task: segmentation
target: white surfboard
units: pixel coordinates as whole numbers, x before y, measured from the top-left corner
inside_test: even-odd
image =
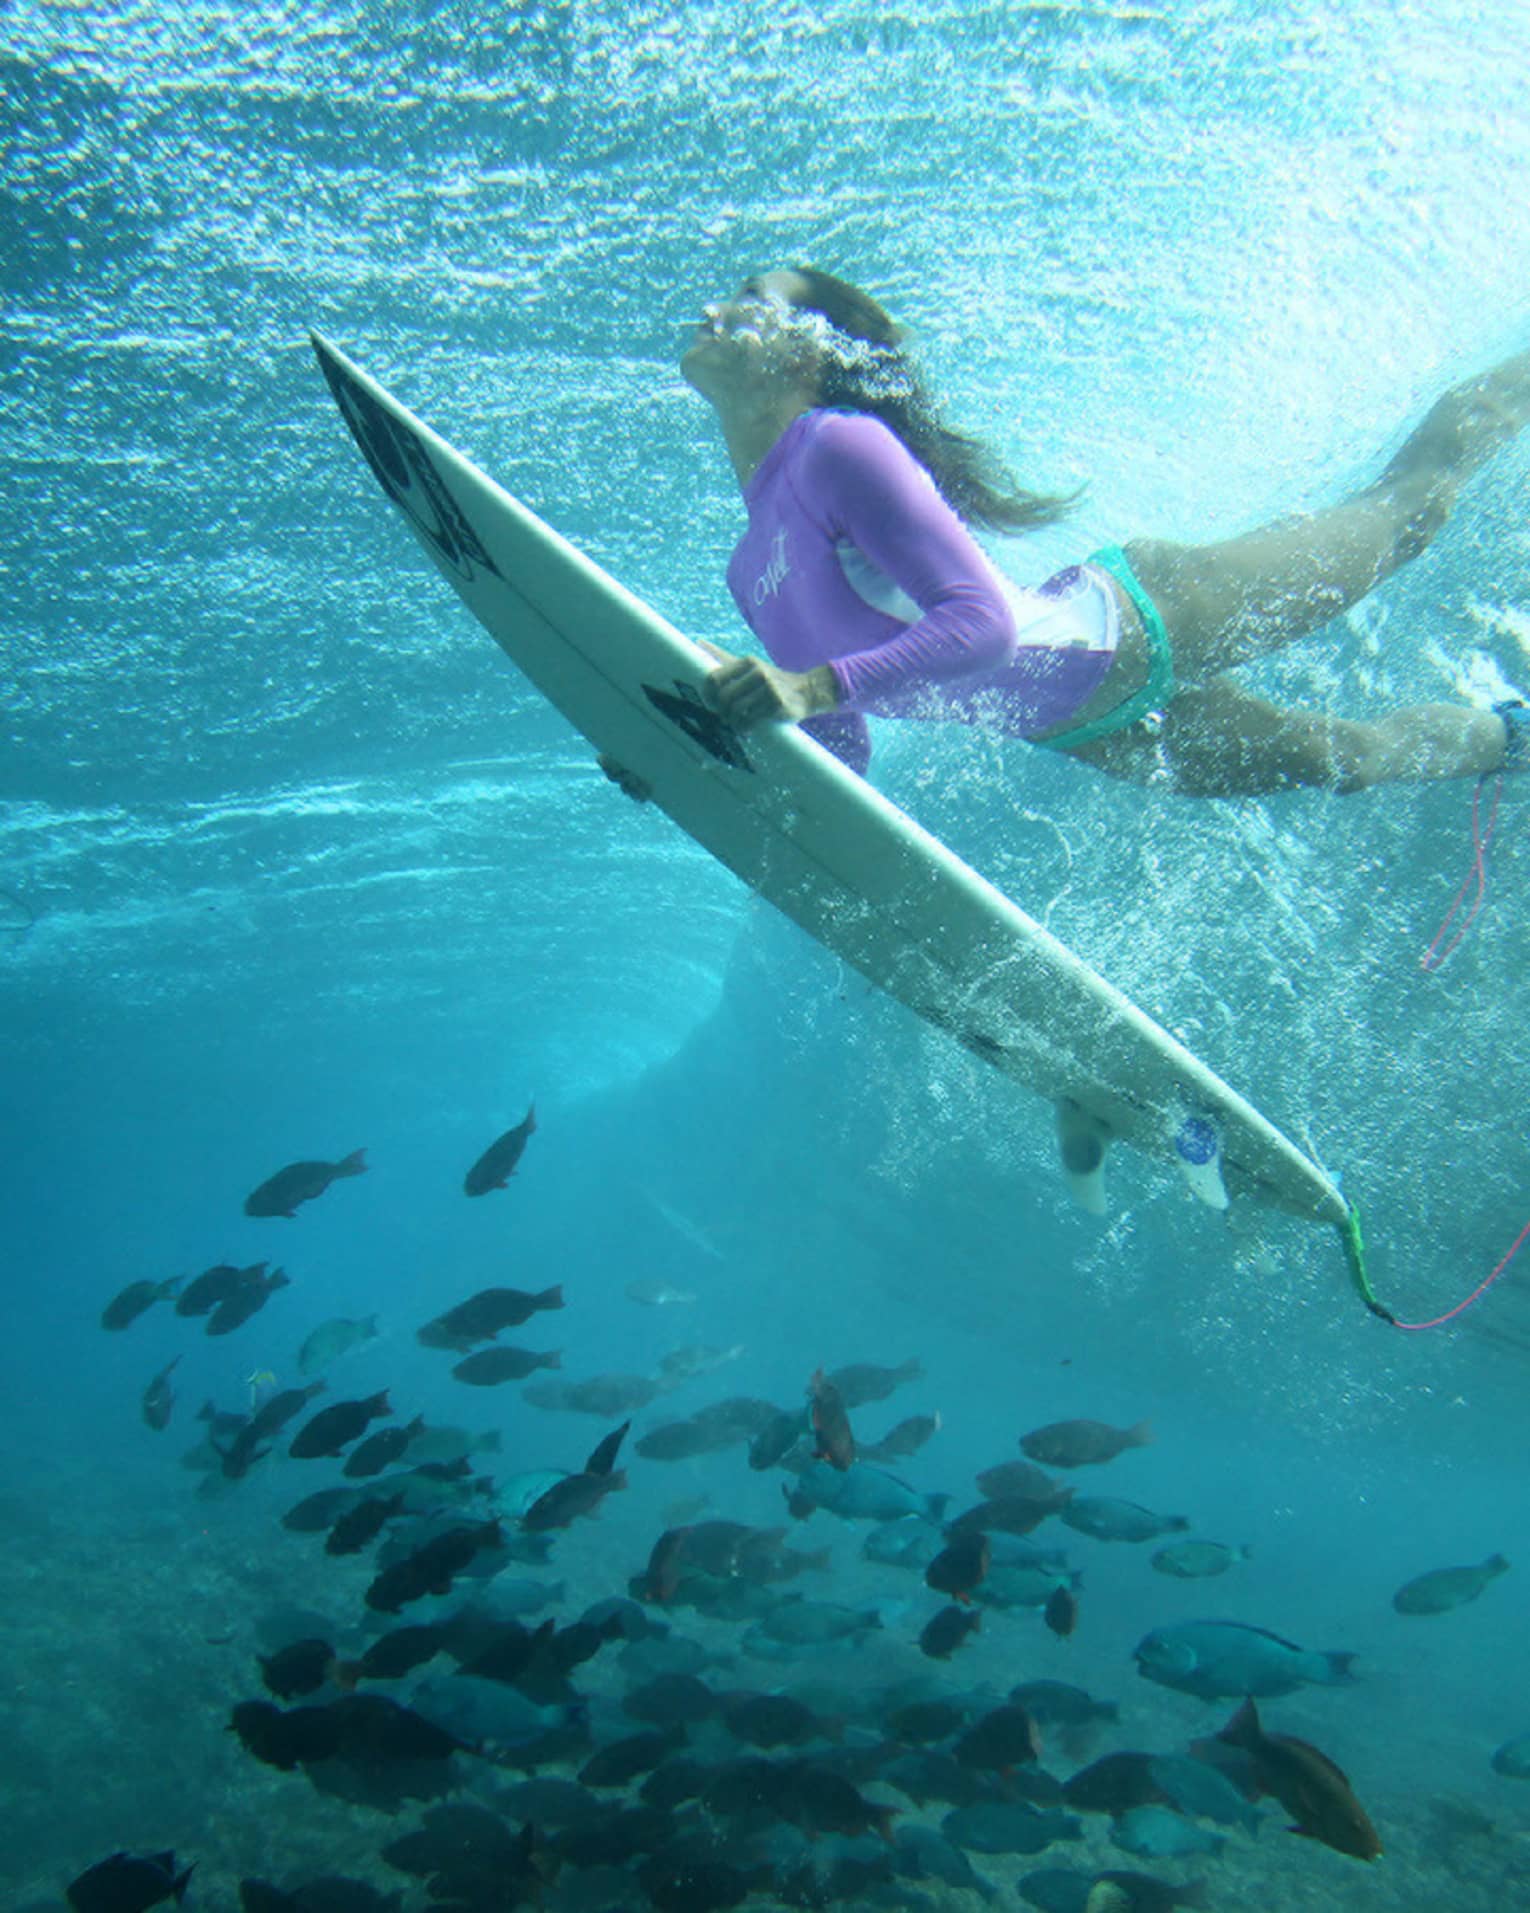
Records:
[[[1038,923],[799,729],[777,724],[736,732],[710,709],[702,689],[714,660],[425,426],[326,340],[313,340],[328,385],[373,473],[472,612],[520,669],[590,742],[647,785],[653,801],[699,843],[836,955],[1004,1074],[1163,1160],[1174,1160],[1173,1137],[1188,1115],[1212,1125],[1227,1189],[1312,1220],[1345,1225],[1348,1208],[1332,1180],[1243,1098]]]

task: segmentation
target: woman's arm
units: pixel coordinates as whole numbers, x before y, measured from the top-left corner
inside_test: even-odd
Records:
[[[925,470],[890,429],[867,415],[835,414],[824,420],[801,471],[805,500],[836,536],[845,538],[917,606],[920,616],[882,644],[832,660],[830,667],[842,704],[873,711],[899,708],[924,685],[983,675],[1006,663],[1016,647],[1013,617],[997,572]]]
[[[754,657],[731,659],[708,680],[718,711],[737,727],[772,719],[793,722],[844,706],[881,713],[905,709],[929,684],[987,674],[1009,660],[1015,644],[1013,618],[998,575],[962,522],[938,492],[930,476],[889,428],[868,414],[825,414],[792,481],[801,506],[832,540],[845,540],[903,594],[915,616],[886,641],[805,672],[792,672]]]

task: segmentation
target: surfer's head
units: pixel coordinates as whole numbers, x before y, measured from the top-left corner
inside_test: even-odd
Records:
[[[683,353],[679,367],[687,382],[715,404],[740,399],[776,396],[789,388],[805,406],[819,403],[818,363],[828,328],[824,320],[796,302],[806,287],[805,277],[792,271],[774,271],[748,278],[732,296],[708,304]]]
[[[1063,517],[1078,497],[1041,494],[1023,489],[982,441],[949,428],[913,360],[902,328],[872,296],[850,282],[812,267],[797,266],[750,277],[731,299],[709,305],[682,358],[681,375],[719,410],[740,400],[778,405],[783,394],[795,410],[818,407],[867,413],[888,425],[929,473],[951,506],[972,524],[994,531],[1021,531]]]

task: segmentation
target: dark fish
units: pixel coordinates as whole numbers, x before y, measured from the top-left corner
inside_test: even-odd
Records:
[[[636,1444],[637,1453],[647,1459],[663,1461],[676,1461],[690,1459],[731,1445],[732,1437],[717,1438],[691,1420],[680,1421],[662,1424],[646,1433]]]
[[[642,1803],[668,1811],[699,1798],[708,1783],[711,1769],[709,1764],[683,1756],[665,1762],[646,1777],[638,1792]]]
[[[317,1458],[339,1455],[347,1445],[361,1435],[372,1420],[393,1413],[386,1390],[370,1398],[336,1403],[315,1415],[300,1429],[289,1446],[289,1455],[298,1458]]]
[[[1120,1750],[1106,1755],[1073,1774],[1063,1785],[1065,1804],[1079,1811],[1119,1814],[1141,1805],[1170,1804],[1169,1797],[1158,1784],[1152,1772],[1153,1756],[1143,1752]]]
[[[978,1612],[955,1604],[944,1608],[927,1623],[919,1637],[919,1649],[929,1658],[948,1659],[979,1625],[981,1617]]]
[[[238,1284],[242,1271],[234,1265],[220,1264],[211,1266],[190,1281],[175,1299],[175,1312],[181,1317],[194,1317],[208,1314],[233,1292]]]
[[[1026,1461],[1011,1461],[995,1465],[979,1473],[975,1481],[984,1498],[997,1499],[1009,1495],[1020,1495],[1036,1501],[1061,1500],[1066,1498],[1069,1491],[1038,1467]]]
[[[991,1545],[986,1533],[975,1529],[956,1535],[929,1563],[925,1575],[926,1584],[933,1590],[947,1594],[959,1602],[969,1602],[972,1591],[986,1578],[991,1560]]]
[[[405,1508],[405,1496],[398,1494],[388,1498],[375,1497],[366,1499],[344,1512],[333,1525],[326,1542],[326,1553],[336,1556],[359,1552],[377,1536],[389,1520]]]
[[[1023,1801],[987,1799],[955,1809],[941,1820],[941,1832],[957,1847],[986,1854],[1038,1853],[1057,1841],[1080,1838],[1081,1823],[1064,1813],[1038,1809]]]
[[[1058,1518],[1067,1526],[1101,1540],[1141,1543],[1169,1532],[1183,1532],[1191,1526],[1188,1518],[1177,1515],[1164,1515],[1117,1497],[1074,1497],[1058,1510]]]
[[[827,1378],[839,1395],[845,1408],[851,1410],[883,1400],[905,1383],[918,1379],[924,1374],[919,1358],[914,1358],[894,1368],[865,1363],[849,1365],[832,1371]]]
[[[317,1636],[291,1643],[270,1656],[259,1656],[264,1686],[280,1700],[290,1700],[316,1691],[324,1684],[335,1664],[336,1656],[331,1644]]]
[[[819,1369],[815,1373],[809,1386],[810,1411],[815,1442],[814,1455],[839,1471],[848,1471],[855,1458],[855,1443],[843,1400],[836,1385]]]
[[[536,1311],[560,1309],[565,1305],[561,1283],[535,1293],[504,1287],[484,1289],[426,1324],[417,1331],[417,1339],[427,1347],[450,1349],[466,1354],[479,1342],[491,1340],[505,1328],[522,1326]]]
[[[244,1212],[252,1218],[293,1217],[298,1206],[323,1194],[333,1180],[363,1174],[367,1168],[363,1149],[358,1149],[338,1162],[302,1161],[288,1165],[263,1182],[245,1199]]]
[[[648,1377],[609,1373],[582,1382],[536,1381],[522,1391],[522,1400],[534,1407],[591,1414],[607,1419],[619,1414],[630,1414],[648,1405],[660,1391],[657,1383]]]
[[[372,1641],[358,1661],[342,1663],[335,1669],[336,1679],[353,1686],[358,1679],[398,1679],[434,1658],[445,1647],[447,1630],[439,1625],[412,1625],[394,1629]]]
[[[805,1704],[786,1694],[743,1694],[723,1697],[722,1718],[727,1731],[737,1740],[769,1750],[779,1746],[795,1746],[812,1740],[839,1736],[839,1723],[826,1723]]]
[[[1072,1490],[1062,1489],[1057,1496],[1038,1499],[1020,1493],[986,1499],[967,1510],[950,1523],[948,1533],[952,1535],[973,1531],[990,1531],[1022,1536],[1031,1532],[1045,1519],[1067,1507]]]
[[[733,1396],[708,1404],[694,1412],[689,1419],[693,1425],[721,1445],[752,1441],[774,1423],[780,1411],[770,1402],[755,1397]]]
[[[1060,1638],[1066,1638],[1074,1632],[1077,1622],[1079,1610],[1078,1596],[1071,1586],[1059,1584],[1048,1597],[1043,1612],[1043,1618],[1047,1627]]]
[[[158,1300],[174,1299],[181,1287],[181,1277],[162,1282],[141,1280],[128,1285],[104,1308],[100,1320],[104,1330],[124,1330]]]
[[[363,1595],[367,1606],[375,1611],[395,1612],[406,1603],[430,1594],[447,1594],[455,1576],[465,1570],[479,1550],[500,1546],[504,1536],[497,1520],[484,1523],[460,1525],[446,1530],[400,1561],[380,1571]]]
[[[241,1326],[263,1307],[276,1291],[290,1284],[290,1279],[281,1268],[274,1269],[268,1277],[265,1273],[266,1263],[261,1263],[238,1271],[238,1278],[212,1313],[206,1327],[207,1335],[224,1335]]]
[[[1397,1590],[1392,1599],[1394,1610],[1406,1614],[1436,1614],[1448,1611],[1477,1598],[1494,1578],[1508,1570],[1509,1564],[1504,1555],[1495,1553],[1479,1564],[1431,1571],[1410,1581]]]
[[[859,1451],[863,1459],[877,1463],[907,1458],[919,1451],[942,1426],[941,1416],[937,1413],[910,1417],[898,1423],[876,1443],[869,1445],[862,1444]]]
[[[381,1852],[387,1864],[428,1882],[433,1906],[449,1904],[458,1913],[510,1913],[516,1906],[544,1904],[544,1890],[556,1871],[538,1829],[542,1821],[514,1830],[488,1808],[460,1801],[433,1808],[427,1815],[424,1826],[389,1843]]]
[[[1108,1701],[1096,1701],[1083,1689],[1058,1681],[1040,1680],[1020,1684],[1010,1690],[1009,1699],[1024,1705],[1036,1720],[1043,1725],[1082,1725],[1088,1722],[1117,1719],[1119,1712],[1118,1703]]]
[[[1035,1720],[1023,1706],[1009,1702],[984,1714],[959,1737],[952,1750],[955,1758],[962,1765],[978,1769],[1003,1771],[1017,1765],[1038,1761],[1041,1756],[1041,1739]]]
[[[208,1445],[220,1459],[220,1471],[224,1478],[231,1481],[242,1479],[256,1462],[264,1459],[271,1451],[270,1445],[262,1445],[260,1434],[254,1427],[253,1418],[244,1418],[241,1425],[235,1429],[226,1443],[220,1441],[216,1432],[209,1432]]]
[[[494,1189],[505,1187],[514,1171],[531,1135],[536,1130],[534,1102],[522,1122],[500,1136],[480,1157],[469,1170],[464,1180],[464,1192],[471,1197],[484,1195]]]
[[[1093,1877],[1093,1883],[1113,1889],[1119,1897],[1110,1903],[1105,1913],[1171,1913],[1177,1908],[1205,1909],[1209,1904],[1205,1881],[1194,1881],[1184,1884],[1173,1884],[1136,1871],[1108,1869]]]
[[[417,1417],[408,1424],[397,1424],[368,1436],[356,1446],[346,1458],[341,1472],[350,1479],[370,1478],[381,1473],[401,1457],[425,1427],[424,1417]]]
[[[119,1851],[83,1872],[68,1886],[66,1896],[75,1913],[144,1913],[170,1899],[182,1903],[195,1863],[177,1874],[173,1851],[142,1856]]]
[[[178,1354],[153,1378],[144,1391],[141,1406],[143,1420],[153,1431],[162,1432],[168,1425],[172,1414],[175,1398],[169,1382],[170,1375],[181,1358]]]
[[[566,1527],[576,1518],[593,1514],[606,1494],[626,1488],[627,1478],[624,1469],[604,1474],[581,1473],[568,1476],[554,1485],[532,1502],[521,1518],[521,1526],[529,1532],[536,1533]]]
[[[1120,1429],[1100,1422],[1080,1419],[1049,1424],[1032,1431],[1020,1439],[1021,1450],[1030,1459],[1047,1467],[1071,1468],[1105,1463],[1130,1448],[1148,1444],[1151,1440],[1150,1424],[1144,1421],[1126,1429]]]
[[[233,1707],[229,1726],[253,1758],[284,1771],[293,1771],[301,1762],[330,1759],[340,1752],[341,1737],[338,1726],[324,1706],[308,1706],[285,1710],[267,1701],[244,1701]]]
[[[967,1718],[964,1709],[946,1698],[910,1702],[897,1708],[885,1718],[887,1730],[898,1740],[909,1745],[920,1746],[949,1739],[962,1730]]]
[[[360,1491],[342,1486],[321,1490],[297,1503],[281,1517],[281,1525],[292,1532],[313,1533],[326,1531],[344,1510],[356,1504]]]
[[[778,1411],[773,1420],[762,1428],[751,1442],[748,1455],[749,1468],[756,1471],[764,1471],[780,1463],[799,1439],[811,1426],[810,1413],[804,1410]]]
[[[622,1710],[634,1718],[659,1727],[695,1725],[715,1714],[720,1706],[719,1697],[695,1674],[677,1671],[662,1673],[627,1692],[621,1702]]]
[[[873,1831],[885,1842],[891,1845],[891,1822],[898,1810],[866,1800],[852,1782],[827,1765],[811,1759],[791,1763],[783,1772],[784,1785],[777,1797],[777,1811],[810,1835],[835,1834],[851,1838]]]
[[[1294,1818],[1290,1831],[1317,1840],[1337,1851],[1369,1862],[1382,1854],[1380,1838],[1341,1770],[1325,1755],[1305,1741],[1264,1731],[1253,1700],[1246,1700],[1216,1738],[1249,1753],[1259,1786],[1277,1799]]]
[[[645,1572],[639,1579],[642,1599],[663,1605],[674,1598],[686,1570],[685,1543],[690,1530],[687,1526],[665,1530],[653,1545]]]
[[[497,1681],[512,1685],[518,1682],[534,1661],[549,1646],[556,1631],[556,1620],[548,1619],[533,1630],[514,1620],[496,1623],[485,1630],[474,1627],[469,1634],[456,1623],[449,1625],[449,1651],[458,1658],[462,1673],[474,1678]]]
[[[577,1778],[582,1785],[594,1788],[622,1787],[661,1764],[686,1741],[683,1727],[672,1726],[631,1735],[598,1749],[579,1771]]]
[[[756,1888],[772,1885],[775,1870],[763,1865],[746,1868],[718,1855],[700,1856],[663,1847],[646,1858],[637,1869],[637,1881],[656,1913],[722,1913],[744,1902]],[[803,1897],[792,1904],[821,1904],[818,1898]]]
[[[445,1759],[456,1751],[473,1751],[469,1744],[413,1710],[378,1694],[350,1694],[330,1703],[325,1710],[337,1733],[339,1754],[367,1767],[396,1762]]]
[[[602,1438],[587,1458],[583,1472],[592,1476],[605,1476],[611,1474],[621,1447],[631,1425],[629,1419]]]
[[[480,1350],[459,1362],[451,1370],[454,1377],[467,1384],[477,1386],[495,1386],[507,1381],[523,1379],[540,1368],[561,1368],[561,1356],[559,1351],[540,1353],[503,1345]]]
[[[324,1391],[326,1385],[322,1379],[302,1387],[282,1390],[271,1396],[255,1411],[248,1425],[257,1439],[265,1439],[274,1435],[293,1418],[319,1393]]]

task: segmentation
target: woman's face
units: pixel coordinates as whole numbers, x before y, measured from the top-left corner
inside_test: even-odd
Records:
[[[811,327],[795,303],[807,293],[807,282],[797,273],[782,269],[749,278],[729,299],[708,304],[681,358],[680,369],[687,382],[708,399],[765,391],[773,384],[811,384],[821,353]]]

